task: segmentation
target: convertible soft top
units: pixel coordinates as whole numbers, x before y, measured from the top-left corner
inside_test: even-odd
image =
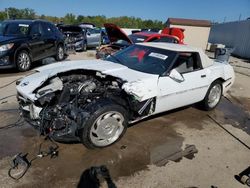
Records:
[[[169,50],[179,52],[196,52],[200,54],[202,61],[203,59],[202,64],[203,68],[209,67],[209,66],[213,65],[214,62],[210,59],[208,57],[201,48],[197,48],[192,46],[179,44],[170,43],[156,42],[150,42],[148,43],[138,43],[137,45],[147,46],[157,48]]]

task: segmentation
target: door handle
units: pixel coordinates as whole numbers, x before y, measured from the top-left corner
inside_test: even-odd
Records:
[[[206,77],[206,75],[201,75],[201,79],[202,78]]]

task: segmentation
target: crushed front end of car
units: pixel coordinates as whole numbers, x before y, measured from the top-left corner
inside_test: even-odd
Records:
[[[34,91],[36,100],[32,101],[26,98],[19,93],[17,97],[19,102],[23,117],[32,125],[39,130],[42,135],[50,134],[56,141],[71,141],[78,140],[77,131],[83,123],[83,119],[91,115],[83,109],[90,103],[103,97],[107,97],[112,94],[120,95],[121,90],[120,88],[121,80],[111,80],[102,78],[102,81],[92,74],[88,75],[78,72],[77,73],[71,72],[69,73],[60,74],[48,80]]]
[[[105,120],[102,120],[101,126],[106,126],[107,129],[103,130],[108,138],[114,131],[107,131],[112,128],[112,124],[119,125],[116,121],[123,119],[125,127],[125,122],[138,120],[153,113],[155,105],[154,93],[152,87],[149,93],[147,88],[142,86],[145,82],[128,82],[117,76],[104,74],[103,72],[96,70],[75,68],[82,66],[82,61],[76,62],[63,62],[56,65],[48,65],[47,68],[40,68],[39,71],[17,82],[17,98],[20,106],[21,114],[25,120],[39,131],[41,135],[50,135],[54,140],[66,142],[76,141],[80,141],[87,145],[85,139],[84,133],[86,132],[85,127],[90,126],[94,125],[95,119],[93,119],[90,125],[90,121],[100,109],[109,109],[102,114],[114,112],[113,108],[118,110],[113,117],[108,118],[103,116]],[[106,68],[108,72],[110,69],[123,71],[127,69],[117,64],[105,62],[95,63],[94,61],[87,64],[102,69],[104,64],[109,65],[110,68]],[[95,144],[100,147],[105,147],[111,144],[119,138],[114,138],[112,142],[103,144],[100,137],[100,145]],[[99,129],[98,132],[91,135],[93,138],[104,135]],[[157,82],[157,77],[154,76],[154,81]],[[118,113],[122,117],[117,117]],[[138,87],[144,88],[139,90]],[[134,74],[139,74],[133,71]],[[141,74],[146,77],[147,75]]]
[[[59,28],[61,32],[65,35],[65,41],[66,49],[67,53],[73,53],[76,51],[86,50],[87,44],[86,31],[81,28],[81,27],[73,25],[67,25],[63,26],[60,26]]]

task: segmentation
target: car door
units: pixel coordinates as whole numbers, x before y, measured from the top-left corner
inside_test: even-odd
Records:
[[[93,28],[88,28],[87,33],[87,42],[88,46],[98,46],[100,41],[100,30],[95,28],[91,29]]]
[[[40,23],[36,22],[33,24],[32,24],[30,29],[29,36],[30,40],[29,40],[28,44],[30,48],[32,57],[34,61],[40,59],[42,55],[44,49],[44,43],[45,43],[42,37],[42,34],[41,27]]]
[[[48,57],[52,55],[55,55],[56,53],[56,40],[57,42],[56,36],[53,30],[53,26],[49,23],[44,22],[43,24],[42,22],[43,33],[44,31],[43,39],[45,43],[44,51],[43,55],[44,57]]]
[[[158,113],[177,108],[195,103],[201,101],[205,97],[207,90],[209,86],[209,82],[207,74],[209,74],[209,69],[202,69],[200,58],[198,53],[181,53],[177,59],[174,63],[170,71],[171,72],[172,70],[177,71],[180,76],[182,76],[183,80],[179,80],[171,78],[171,74],[166,76],[160,76],[158,83],[158,93],[155,113]]]

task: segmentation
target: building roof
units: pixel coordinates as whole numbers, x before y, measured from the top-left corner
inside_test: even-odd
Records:
[[[167,22],[166,22],[167,24],[180,25],[193,26],[206,27],[210,27],[211,25],[211,21],[207,20],[203,20],[191,19],[175,18],[168,18]]]

